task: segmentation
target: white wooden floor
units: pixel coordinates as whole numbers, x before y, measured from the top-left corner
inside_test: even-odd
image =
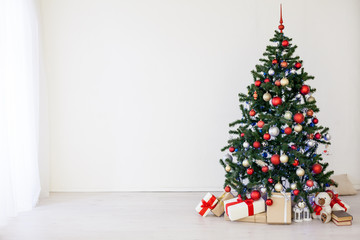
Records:
[[[23,213],[15,218],[11,219],[7,227],[0,229],[0,240],[7,240],[93,240],[160,239],[172,240],[177,239],[262,239],[341,239],[345,240],[360,239],[360,194],[341,198],[352,206],[350,213],[354,216],[353,226],[339,227],[332,223],[324,224],[314,220],[307,223],[295,223],[286,226],[235,222],[228,222],[223,219],[212,216],[204,218],[198,215],[193,209],[204,194],[203,192],[169,192],[163,193],[153,192],[151,193],[53,193],[50,198],[40,200],[39,206],[32,211]]]

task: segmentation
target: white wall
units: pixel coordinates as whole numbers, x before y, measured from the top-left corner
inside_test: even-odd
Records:
[[[228,139],[228,123],[240,117],[237,93],[245,91],[247,85],[252,82],[250,71],[254,68],[278,25],[280,1],[219,1],[143,0],[127,1],[105,0],[42,0],[42,8],[44,27],[45,54],[49,92],[50,126],[51,191],[106,191],[129,190],[187,190],[220,189],[223,183],[223,170],[217,160],[224,155],[220,151]],[[325,158],[338,173],[348,173],[355,184],[360,184],[359,133],[358,120],[360,116],[359,100],[360,74],[360,1],[314,1],[283,1],[285,33],[299,46],[297,53],[303,58],[305,70],[317,78],[311,85],[319,90],[315,94],[322,112],[318,115],[321,124],[330,127],[333,138],[330,157]]]

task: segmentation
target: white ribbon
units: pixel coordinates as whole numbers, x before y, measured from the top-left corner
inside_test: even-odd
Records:
[[[276,195],[272,195],[272,197],[283,198],[283,196],[285,200],[284,209],[284,223],[287,223],[287,206],[288,202],[290,199],[288,195],[287,196],[286,192],[279,192],[283,195],[282,196]]]

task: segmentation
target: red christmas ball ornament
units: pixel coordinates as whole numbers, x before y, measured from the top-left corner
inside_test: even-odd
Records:
[[[260,142],[256,141],[253,143],[253,147],[255,148],[259,148],[261,146]]]
[[[263,127],[265,123],[261,120],[259,121],[258,121],[257,125],[260,129],[261,128]]]
[[[300,90],[300,93],[303,95],[307,95],[310,91],[310,87],[306,85],[303,85]]]
[[[273,59],[272,62],[273,66],[274,65],[278,63],[278,60],[277,59]]]
[[[272,164],[276,165],[280,164],[280,156],[277,154],[276,154],[272,156],[271,159]]]
[[[321,138],[321,134],[320,133],[316,133],[315,135],[315,139],[319,140]]]
[[[280,65],[282,68],[286,68],[288,65],[289,64],[285,61],[284,61],[280,63]]]
[[[268,183],[273,184],[274,180],[272,178],[268,178]]]
[[[224,188],[225,192],[230,192],[231,191],[231,187],[229,186],[227,186]]]
[[[299,161],[296,159],[295,159],[293,164],[291,165],[296,166],[300,165],[299,164]]]
[[[271,206],[273,204],[273,200],[271,199],[267,199],[266,201],[266,205],[269,206]]]
[[[275,83],[276,86],[281,86],[281,84],[280,80],[276,80]]]
[[[316,118],[313,118],[312,122],[315,124],[316,124],[320,121]]]
[[[264,83],[267,83],[271,81],[269,80],[271,79],[267,78],[265,80],[264,78]]]
[[[297,189],[296,189],[294,190],[293,191],[294,195],[296,195],[296,196],[301,192]]]
[[[295,63],[295,68],[297,68],[297,69],[301,68],[302,64],[300,62],[296,62],[298,63]]]
[[[270,140],[271,136],[270,134],[266,133],[265,133],[263,137],[265,141],[266,140]]]
[[[282,46],[285,47],[286,47],[290,44],[289,43],[287,40],[283,40],[282,42]]]
[[[258,87],[260,87],[261,83],[261,81],[260,80],[256,80],[255,82],[255,86]]]
[[[250,110],[249,114],[250,116],[254,116],[256,113],[254,109],[253,109],[251,110]]]
[[[230,147],[229,150],[230,152],[234,152],[235,150],[235,148],[234,147]]]
[[[288,135],[292,133],[292,128],[288,127],[287,127],[284,129],[284,133]]]
[[[252,168],[248,168],[247,170],[247,174],[250,175],[252,175],[254,173],[254,169]]]
[[[314,186],[314,182],[311,180],[307,180],[306,183],[307,186],[310,187]]]
[[[251,199],[253,199],[255,201],[260,199],[261,195],[259,191],[257,190],[253,190],[250,195]]]
[[[282,104],[282,99],[281,98],[276,96],[277,97],[273,97],[272,100],[272,102],[273,106],[277,106]]]
[[[297,149],[296,145],[292,145],[291,148],[292,150],[296,150]]]
[[[293,119],[296,123],[300,123],[299,124],[303,122],[305,118],[303,114],[301,113],[296,113],[293,118]]]
[[[313,116],[314,112],[313,110],[309,109],[309,111],[308,109],[306,113],[308,117],[309,115],[310,117]]]
[[[268,172],[269,169],[268,166],[263,166],[261,170],[263,170],[261,171],[265,173]]]
[[[312,171],[316,174],[317,174],[321,173],[323,169],[321,165],[318,163],[314,164],[312,167]]]
[[[243,137],[246,135],[243,133],[241,133],[240,136]]]

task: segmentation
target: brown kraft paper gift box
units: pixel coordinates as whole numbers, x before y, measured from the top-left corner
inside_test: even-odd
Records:
[[[215,215],[219,217],[224,213],[224,201],[230,199],[234,198],[233,194],[230,192],[225,192],[219,197],[218,198],[218,203],[215,208],[211,210],[213,213]]]
[[[276,192],[272,193],[271,199],[273,200],[273,204],[271,206],[267,206],[267,223],[270,224],[291,224],[291,212],[292,214],[291,208],[292,210],[291,201],[291,193],[274,193]]]
[[[267,221],[267,219],[266,212],[262,212],[264,213],[261,213],[250,216],[240,219],[236,220],[236,222],[244,222],[261,223],[266,223]],[[224,217],[225,220],[230,221],[229,217],[225,214]]]

